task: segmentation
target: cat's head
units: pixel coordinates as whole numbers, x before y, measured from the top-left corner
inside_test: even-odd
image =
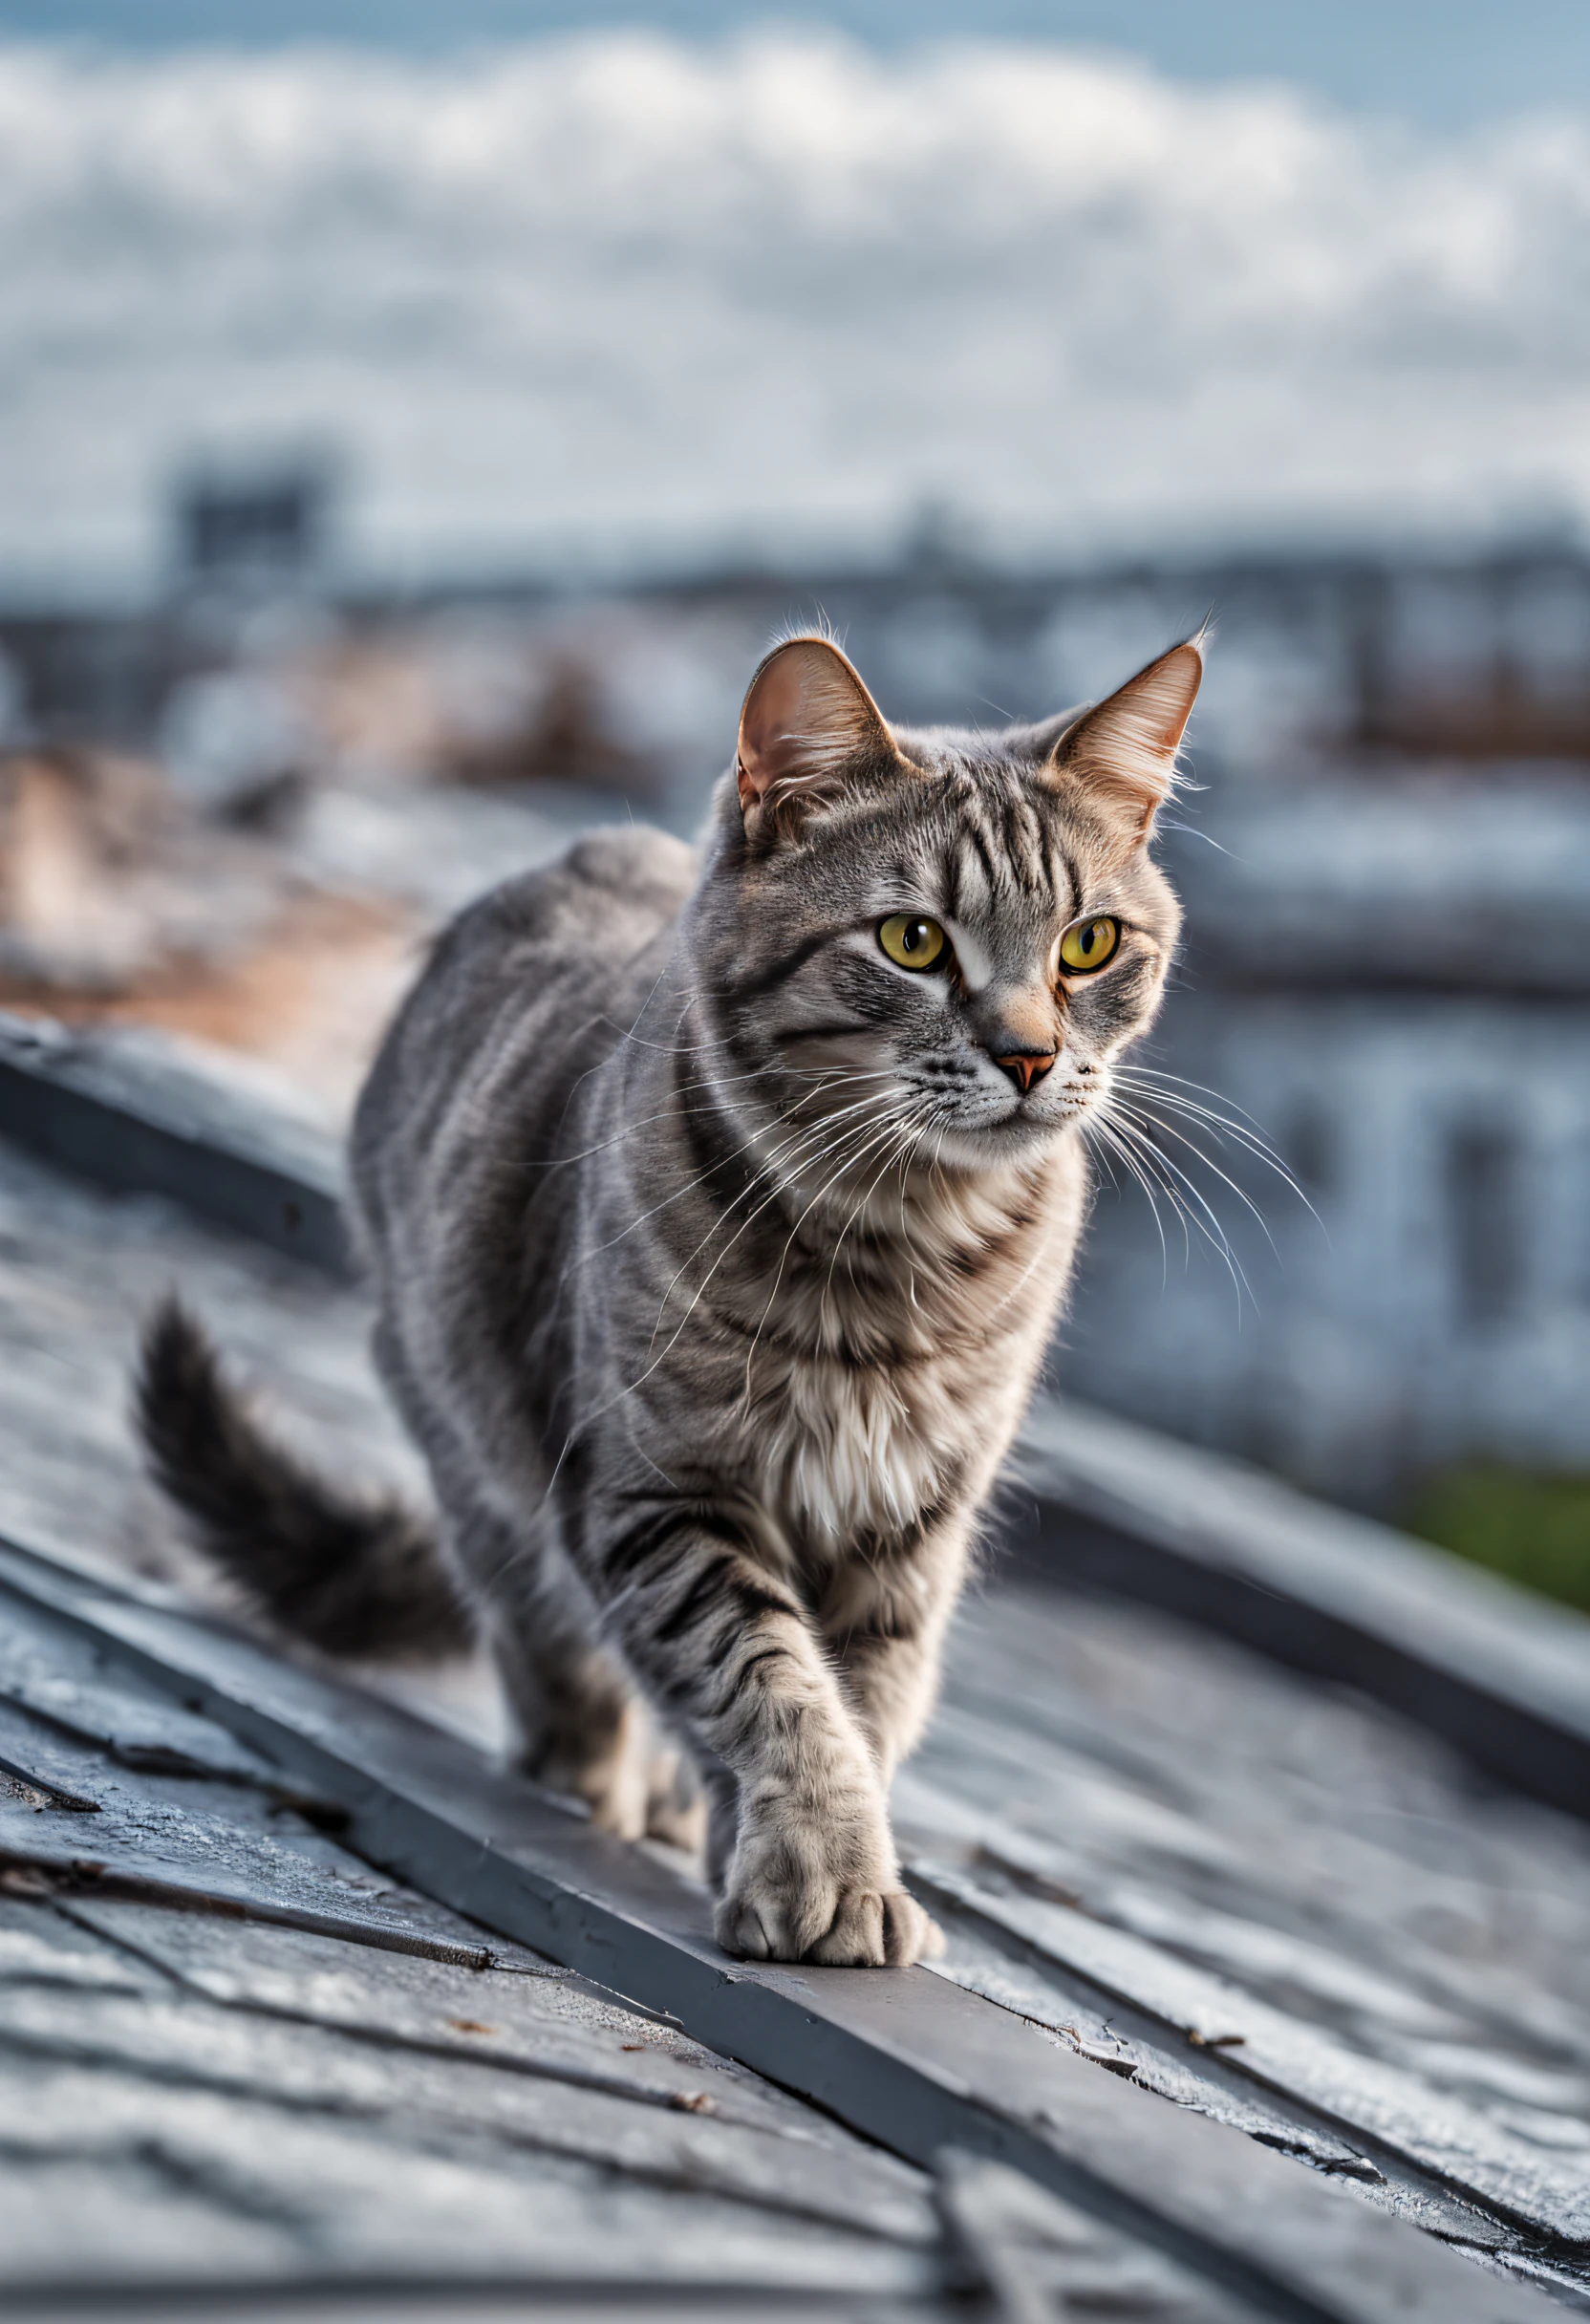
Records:
[[[1181,642],[1093,708],[994,734],[891,728],[847,657],[827,638],[794,637],[770,652],[754,676],[741,712],[737,766],[719,793],[717,837],[698,899],[698,956],[704,1000],[740,1091],[777,1096],[780,1120],[842,1117],[884,1162],[892,1125],[928,1159],[981,1170],[1027,1156],[1082,1120],[1106,1095],[1112,1063],[1155,1014],[1179,929],[1179,907],[1149,850],[1156,812],[1174,785],[1176,755],[1203,672],[1200,641]]]

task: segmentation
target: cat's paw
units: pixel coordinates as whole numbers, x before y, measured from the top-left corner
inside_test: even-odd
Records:
[[[724,1950],[742,1958],[851,1967],[904,1967],[943,1950],[943,1939],[933,1921],[899,1885],[891,1852],[879,1849],[872,1866],[859,1866],[851,1861],[836,1867],[809,1835],[784,1831],[773,1842],[741,1847],[714,1920],[717,1939]]]
[[[648,1806],[643,1772],[638,1778],[634,1768],[621,1764],[601,1769],[582,1771],[567,1787],[588,1801],[592,1826],[627,1842],[645,1838],[648,1828]]]
[[[707,1839],[707,1804],[700,1797],[682,1804],[672,1793],[660,1796],[654,1793],[647,1804],[646,1837],[660,1840],[691,1856],[702,1856]]]
[[[560,1752],[544,1749],[526,1754],[520,1764],[541,1788],[585,1803],[593,1827],[622,1840],[636,1841],[649,1832],[649,1805],[647,1768],[633,1753],[608,1750],[597,1755],[587,1754],[576,1748]]]

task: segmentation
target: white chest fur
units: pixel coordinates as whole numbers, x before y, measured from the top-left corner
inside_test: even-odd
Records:
[[[829,1326],[825,1344],[785,1359],[757,1402],[762,1424],[753,1461],[769,1510],[813,1547],[836,1551],[911,1528],[948,1496],[980,1498],[1015,1434],[1059,1302],[1077,1231],[1074,1191],[1063,1181],[1033,1204],[1018,1234],[998,1195],[974,1187],[960,1202],[914,1216],[911,1256],[900,1284],[865,1291],[827,1271],[821,1311]],[[894,1309],[894,1360],[857,1361],[880,1306]],[[786,1287],[792,1323],[810,1321],[792,1283]],[[971,1275],[957,1270],[954,1260],[971,1254],[985,1263]]]
[[[965,1415],[958,1415],[937,1368],[916,1367],[901,1376],[873,1366],[858,1368],[833,1359],[818,1359],[790,1366],[784,1415],[766,1450],[764,1476],[768,1498],[800,1531],[819,1542],[839,1546],[862,1534],[893,1532],[910,1525],[939,1496],[945,1473],[960,1464]]]

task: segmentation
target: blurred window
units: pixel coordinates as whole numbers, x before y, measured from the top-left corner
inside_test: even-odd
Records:
[[[318,468],[307,465],[245,478],[191,477],[179,488],[176,510],[183,563],[188,573],[197,577],[298,574],[313,565],[325,544],[329,479]]]
[[[1339,1158],[1336,1123],[1322,1108],[1309,1102],[1300,1105],[1290,1118],[1283,1140],[1278,1147],[1280,1157],[1304,1192],[1313,1197],[1332,1192],[1337,1180]]]
[[[1472,1123],[1457,1128],[1449,1138],[1446,1159],[1447,1194],[1450,1225],[1457,1310],[1463,1323],[1484,1326],[1505,1318],[1514,1307],[1521,1282],[1524,1254],[1519,1161],[1516,1140],[1503,1128]]]

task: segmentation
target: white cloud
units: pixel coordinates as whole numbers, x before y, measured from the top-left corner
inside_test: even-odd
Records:
[[[160,481],[189,450],[312,440],[347,450],[354,537],[365,557],[424,565],[545,552],[577,539],[615,550],[880,545],[930,496],[967,511],[1006,552],[1065,557],[1147,541],[1400,525],[1472,532],[1528,514],[1590,512],[1590,125],[1566,119],[1424,142],[1323,114],[1283,90],[1182,88],[1120,64],[984,43],[883,59],[823,37],[767,37],[710,50],[632,33],[450,61],[299,54],[129,59],[37,49],[0,49],[0,572],[136,562],[149,551]]]

